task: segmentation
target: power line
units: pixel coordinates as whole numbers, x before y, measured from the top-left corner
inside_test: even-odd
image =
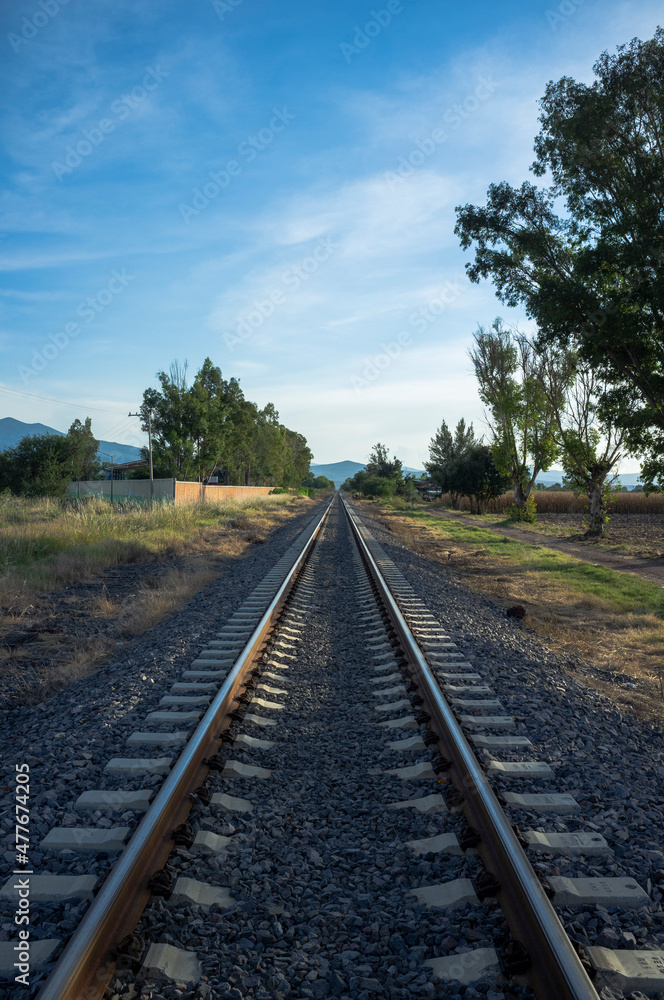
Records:
[[[53,403],[71,408],[75,408],[83,410],[91,410],[118,415],[120,411],[101,408],[84,404],[68,402],[38,395],[18,390],[12,389],[0,383],[0,392],[2,392],[18,396]]]
[[[125,417],[120,421],[114,425],[109,429],[100,433],[106,438],[118,429],[122,427],[122,432],[128,430],[132,423],[134,418]]]

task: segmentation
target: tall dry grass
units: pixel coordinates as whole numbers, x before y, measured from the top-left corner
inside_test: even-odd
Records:
[[[120,644],[131,641],[169,615],[218,577],[225,561],[241,557],[252,543],[264,541],[273,526],[311,506],[309,497],[282,495],[186,505],[158,504],[153,508],[131,503],[111,508],[107,500],[92,497],[74,504],[47,499],[32,500],[0,496],[0,672],[10,691],[20,692],[22,700],[38,700],[94,670]],[[117,575],[118,593],[78,586],[63,595],[63,589],[69,583],[98,584],[104,568],[137,562],[154,566],[154,572],[129,573],[130,587],[122,587],[123,573]],[[28,691],[22,665],[37,663],[36,672],[31,667]],[[27,631],[31,633],[29,642],[16,641],[13,634]]]
[[[664,494],[653,494],[633,493],[615,493],[610,505],[611,512],[618,514],[664,514]],[[537,510],[545,515],[549,513],[582,514],[587,510],[587,498],[577,497],[572,492],[562,491],[544,491],[536,490],[534,494]],[[507,513],[514,502],[514,494],[510,491],[488,503],[487,511],[494,514]],[[461,510],[470,510],[469,500],[463,497]],[[449,503],[450,499],[449,495],[444,495],[442,501]]]
[[[60,501],[49,498],[30,499],[10,496],[0,496],[0,602],[18,589],[51,590],[64,584],[87,578],[101,568],[165,556],[185,555],[204,547],[208,536],[233,527],[236,520],[249,517],[254,531],[275,512],[293,501],[288,494],[244,499],[179,505],[157,503],[151,508],[139,503],[128,503],[112,506],[102,498],[87,498],[83,501]]]

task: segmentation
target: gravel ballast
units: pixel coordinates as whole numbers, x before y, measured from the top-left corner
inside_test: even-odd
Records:
[[[267,672],[280,678],[266,682],[285,693],[271,695],[282,710],[260,709],[277,720],[268,749],[248,747],[237,737],[226,758],[269,770],[269,776],[244,779],[223,774],[208,778],[212,793],[227,793],[252,802],[251,812],[197,808],[194,824],[232,838],[223,856],[194,858],[182,850],[172,862],[177,874],[227,889],[234,903],[204,912],[194,905],[158,900],[144,913],[140,929],[144,935],[198,954],[204,967],[200,995],[263,1000],[275,997],[432,998],[504,1000],[531,996],[526,989],[501,987],[498,972],[471,988],[434,981],[426,960],[457,954],[461,969],[464,954],[500,943],[507,932],[503,915],[494,902],[478,908],[465,905],[450,913],[421,904],[410,890],[473,875],[477,868],[476,858],[411,851],[408,842],[438,835],[455,820],[446,814],[395,804],[440,792],[442,784],[430,768],[437,752],[410,738],[413,728],[389,729],[380,724],[400,713],[376,711],[379,705],[392,703],[395,671],[404,686],[400,668],[378,669],[396,656],[372,596],[367,602],[366,579],[340,507],[336,506],[274,640],[257,695]],[[120,997],[133,988],[143,996],[172,995],[154,981],[118,979],[112,988]],[[403,780],[391,771],[424,762],[422,779]],[[239,734],[263,737],[266,732],[246,719],[234,726]]]
[[[479,865],[475,857],[414,852],[406,844],[460,829],[459,816],[396,804],[440,793],[444,781],[430,770],[437,752],[422,745],[423,727],[385,727],[385,720],[416,715],[405,686],[408,679],[379,612],[367,595],[366,578],[337,502],[275,636],[247,715],[233,729],[245,737],[224,748],[227,770],[208,779],[226,807],[197,805],[190,818],[196,830],[225,838],[221,854],[178,850],[170,860],[178,876],[228,890],[223,902],[204,907],[183,896],[151,903],[139,927],[149,941],[195,952],[203,975],[196,986],[126,974],[113,981],[107,997],[171,998],[176,996],[245,998],[318,997],[445,997],[451,1000],[521,1000],[532,995],[493,974],[469,986],[433,980],[429,961],[501,946],[507,931],[495,901],[443,910],[426,907],[411,891],[456,879],[472,879]],[[664,743],[662,731],[619,715],[610,703],[581,686],[539,640],[484,599],[468,593],[439,565],[403,548],[372,519],[361,518],[515,723],[515,734],[529,737],[534,747],[477,749],[484,761],[546,761],[555,776],[517,778],[491,773],[496,790],[571,793],[582,809],[569,815],[514,808],[510,813],[523,829],[550,832],[591,831],[605,837],[613,852],[609,857],[534,856],[534,865],[546,876],[631,876],[651,899],[647,908],[564,908],[559,911],[569,933],[584,945],[647,949],[664,948],[664,812],[660,799]],[[214,585],[132,647],[129,654],[35,709],[6,712],[4,761],[27,760],[34,775],[31,860],[36,872],[103,875],[111,862],[105,857],[39,853],[38,843],[52,826],[83,826],[72,806],[78,794],[91,788],[134,790],[158,787],[160,775],[110,776],[101,771],[111,757],[174,755],[178,749],[129,749],[126,738],[135,732],[175,732],[177,727],[144,721],[203,647],[216,639],[222,626],[311,518],[311,512],[281,527],[269,544],[236,565]],[[89,904],[39,904],[34,938],[63,937]],[[86,815],[84,823],[104,829],[136,825],[140,812]],[[14,864],[12,802],[3,818],[8,872]],[[16,931],[4,907],[0,940],[13,940]],[[394,771],[418,765],[420,776],[406,780]],[[435,667],[440,680],[453,666]],[[11,1000],[28,994],[9,987]]]

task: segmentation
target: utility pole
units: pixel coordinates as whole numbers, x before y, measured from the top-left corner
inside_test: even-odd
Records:
[[[148,424],[149,446],[149,469],[150,491],[150,506],[152,506],[154,501],[154,483],[153,464],[152,441],[152,430],[151,426],[152,410],[151,407],[148,411]],[[128,416],[142,417],[141,412],[133,413],[129,412]]]

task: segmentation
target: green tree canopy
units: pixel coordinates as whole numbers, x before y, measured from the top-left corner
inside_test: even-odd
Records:
[[[476,443],[470,446],[451,462],[448,468],[448,474],[450,485],[455,493],[469,498],[472,513],[474,499],[476,511],[479,515],[485,510],[489,500],[502,495],[509,487],[511,479],[497,469],[490,446]]]
[[[394,456],[390,461],[387,447],[379,442],[373,448],[366,466],[366,471],[369,476],[375,476],[393,479],[398,482],[402,477],[402,462]]]
[[[455,462],[460,458],[473,446],[481,442],[476,441],[473,424],[466,426],[465,419],[461,417],[456,426],[453,436],[444,420],[429,443],[429,461],[425,463],[425,468],[433,481],[445,493],[450,493],[453,504],[459,494],[453,487],[449,474]]]
[[[395,455],[390,460],[388,448],[379,442],[374,447],[365,468],[358,471],[355,475],[344,482],[342,489],[355,491],[371,497],[388,499],[396,494],[410,499],[414,494],[413,477],[409,475],[404,478],[402,462]]]
[[[17,445],[0,453],[0,489],[9,488],[13,493],[26,496],[63,496],[70,481],[99,478],[101,467],[96,455],[99,442],[92,435],[90,418],[86,418],[85,423],[75,420],[66,435],[47,434],[22,437]]]
[[[157,475],[170,476],[183,480],[205,481],[219,470],[228,484],[248,485],[299,486],[307,474],[312,456],[304,437],[281,424],[275,406],[269,402],[262,410],[245,398],[237,378],[224,379],[220,369],[207,357],[189,386],[187,378],[187,365],[174,362],[168,372],[160,371],[157,376],[161,389],[145,389],[141,411],[144,431],[148,429],[148,418],[151,414],[153,439],[153,459]]]
[[[605,419],[625,429],[629,447],[645,455],[644,479],[664,482],[664,64],[664,31],[659,27],[652,39],[620,46],[615,55],[603,54],[594,67],[596,79],[588,85],[567,77],[549,83],[541,103],[541,130],[535,141],[536,160],[532,168],[538,178],[550,172],[552,185],[542,189],[526,181],[517,189],[504,182],[490,185],[486,205],[458,207],[457,233],[464,249],[475,246],[475,258],[466,268],[472,281],[491,278],[501,301],[511,306],[522,304],[539,326],[541,342],[574,347],[605,383],[597,404]]]
[[[476,346],[468,352],[477,377],[480,397],[491,414],[492,449],[496,466],[503,475],[508,475],[514,487],[516,512],[523,510],[540,470],[547,470],[556,457],[558,449],[554,432],[558,413],[564,404],[566,388],[571,376],[571,362],[567,355],[560,355],[546,350],[540,353],[526,335],[506,329],[497,318],[490,329],[479,327],[474,337]]]

